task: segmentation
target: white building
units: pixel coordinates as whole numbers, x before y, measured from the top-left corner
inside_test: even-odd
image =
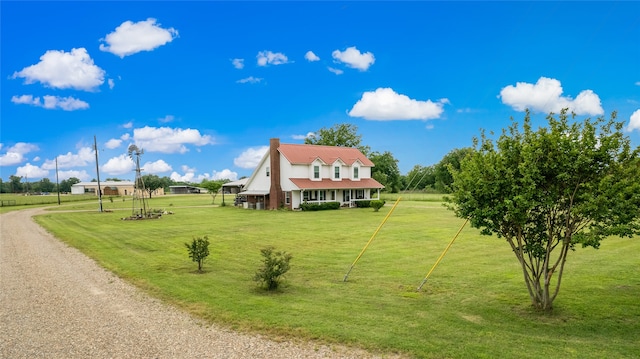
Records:
[[[244,191],[239,194],[247,198],[246,206],[258,209],[268,208],[275,209],[283,207],[293,209],[299,208],[301,203],[339,202],[343,206],[355,206],[355,201],[364,200],[379,199],[379,191],[385,187],[371,177],[371,170],[374,164],[356,148],[299,144],[280,144],[279,139],[271,139],[269,149],[244,187]]]

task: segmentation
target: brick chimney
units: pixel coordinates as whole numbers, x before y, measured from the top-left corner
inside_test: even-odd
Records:
[[[281,186],[280,161],[280,154],[278,150],[280,143],[279,138],[272,138],[270,141],[269,157],[270,155],[270,192],[269,209],[278,209],[284,202],[284,197]]]

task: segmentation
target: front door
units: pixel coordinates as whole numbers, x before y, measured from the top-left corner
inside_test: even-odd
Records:
[[[343,202],[349,202],[350,200],[350,190],[343,190]]]

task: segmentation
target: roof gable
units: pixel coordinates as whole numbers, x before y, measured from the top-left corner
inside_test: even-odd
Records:
[[[343,147],[302,144],[280,144],[278,151],[292,164],[311,164],[315,159],[320,159],[325,163],[330,164],[335,163],[338,159],[347,165],[351,165],[358,161],[364,166],[375,166],[370,160],[356,148]]]

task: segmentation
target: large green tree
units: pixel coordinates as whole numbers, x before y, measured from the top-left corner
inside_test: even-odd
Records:
[[[51,180],[47,178],[43,178],[40,182],[40,191],[43,192],[53,192],[55,189],[55,185]]]
[[[439,192],[446,193],[450,193],[453,180],[452,171],[460,170],[460,162],[473,150],[470,148],[461,148],[459,149],[455,149],[446,154],[434,168],[435,183],[434,186]]]
[[[396,193],[400,190],[401,182],[401,175],[398,166],[398,160],[388,151],[383,152],[385,153],[374,152],[369,155],[369,159],[376,165],[372,169],[372,177],[385,186],[385,191]]]
[[[75,177],[70,177],[69,179],[61,181],[59,186],[60,188],[60,192],[62,192],[66,193],[71,192],[71,188],[74,184],[82,182],[77,178]]]
[[[149,198],[152,198],[152,193],[158,189],[164,187],[164,183],[159,176],[151,174],[147,175],[145,175],[141,176],[142,180],[144,183],[144,187],[149,196]]]
[[[358,129],[356,125],[345,123],[337,124],[330,128],[322,128],[310,136],[305,139],[305,143],[308,144],[345,147],[358,148],[366,157],[371,151],[370,147],[362,144],[362,136],[358,134]]]
[[[462,161],[460,170],[453,173],[454,180],[451,207],[459,217],[469,219],[473,227],[479,228],[484,235],[494,234],[506,240],[519,262],[533,306],[541,310],[549,311],[559,292],[568,255],[577,244],[598,248],[603,239],[611,235],[626,237],[640,234],[640,148],[633,149],[628,138],[622,134],[623,123],[615,121],[615,112],[608,121],[602,117],[577,121],[565,111],[547,116],[548,126],[533,130],[528,110],[522,128],[515,122],[494,142],[483,133],[480,140],[476,140],[473,152]]]
[[[435,166],[429,166],[415,165],[407,174],[404,178],[404,182],[403,187],[407,190],[422,190],[434,188],[435,180]]]
[[[23,188],[23,184],[21,183],[22,179],[22,176],[18,176],[12,175],[8,178],[10,178],[9,185],[11,194],[12,193],[17,193],[22,192]]]

